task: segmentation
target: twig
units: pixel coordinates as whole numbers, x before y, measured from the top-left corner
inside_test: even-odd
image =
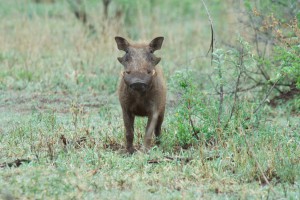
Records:
[[[213,22],[208,9],[204,1],[205,0],[201,0],[203,5],[204,5],[206,12],[209,18],[211,31],[211,40],[210,47],[207,53],[208,54],[211,50],[211,66],[212,64],[213,59],[214,45],[215,38],[214,35],[214,29]]]
[[[242,48],[240,54],[239,58],[239,62],[237,66],[238,71],[239,69],[239,74],[237,78],[236,84],[235,85],[234,98],[234,102],[231,110],[230,115],[225,126],[224,127],[225,130],[227,128],[230,121],[232,117],[235,110],[236,105],[238,97],[238,93],[240,81],[241,76],[243,72],[242,71],[240,68],[242,65],[243,67],[244,58],[243,60],[244,56],[244,48]]]
[[[232,91],[224,92],[224,95],[230,94],[234,94],[235,92],[239,93],[242,92],[246,92],[250,90],[254,89],[265,84],[259,83],[257,83],[259,84],[256,84],[247,88],[242,88],[244,89],[239,88],[236,90]],[[207,95],[219,95],[219,94],[218,90],[216,93],[207,93]]]
[[[254,85],[247,88],[242,88],[244,89],[238,88],[237,89],[233,91],[226,92],[223,94],[232,94],[238,92],[236,93],[242,92],[246,92],[250,90],[254,89],[260,86],[264,85],[265,84],[258,83]]]
[[[238,89],[240,82],[240,78],[242,74],[241,70],[240,72],[237,79],[236,84],[235,90],[234,93],[234,101],[230,114],[229,118],[226,123],[224,127],[225,130],[227,128],[230,121],[232,117],[235,110],[236,105],[238,97],[238,93],[239,89]]]
[[[51,141],[47,140],[48,154],[49,157],[51,161],[54,161],[54,157],[55,155],[53,147],[53,141]]]
[[[224,94],[223,81],[223,77],[222,73],[221,66],[220,62],[218,62],[218,74],[220,82],[219,91],[220,101],[219,105],[218,120],[219,127],[221,127],[221,117],[223,108]]]
[[[188,115],[189,117],[189,121],[193,131],[193,136],[196,137],[197,140],[199,140],[199,136],[197,134],[200,132],[196,130],[192,119],[191,116],[191,112],[190,114],[191,110],[190,100],[188,100],[188,107],[187,107],[189,111]]]
[[[186,157],[176,157],[164,156],[164,159],[161,160],[157,159],[148,160],[147,162],[150,164],[158,164],[164,162],[170,162],[175,161],[187,164],[189,162],[194,159],[190,157],[184,158]]]
[[[279,81],[281,79],[278,79],[272,86],[267,93],[264,99],[260,102],[258,106],[254,111],[252,114],[253,115],[257,113],[257,112],[265,102],[267,98],[268,98],[275,86]],[[249,120],[250,118],[250,116],[249,116],[245,118],[245,120]]]
[[[271,93],[271,92],[279,81],[280,79],[280,78],[276,80],[271,88],[270,88],[265,97],[260,103],[256,109],[254,110],[253,114],[255,114],[261,107],[265,102],[267,98],[268,98]]]
[[[209,80],[213,86],[214,89],[219,96],[219,90],[218,92],[217,85],[216,87],[211,77],[211,75],[208,75]]]
[[[263,86],[270,85],[270,84],[259,82],[258,83],[254,85],[247,88],[242,88],[244,89],[238,88],[237,90],[238,93],[242,92],[246,92],[250,90],[252,90],[258,87]],[[293,85],[291,84],[280,84],[276,83],[277,86],[281,86],[290,87]],[[225,94],[233,94],[237,91],[236,90],[231,91],[225,92],[223,93]],[[210,95],[219,95],[219,94],[218,90],[215,94],[211,93],[207,94]]]

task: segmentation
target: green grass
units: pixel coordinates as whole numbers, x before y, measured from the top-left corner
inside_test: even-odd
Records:
[[[209,23],[204,10],[200,3],[189,0],[175,2],[171,0],[133,3],[130,8],[125,0],[113,1],[110,12],[110,21],[106,22],[99,13],[102,8],[101,1],[87,1],[86,8],[89,14],[89,18],[96,28],[96,34],[88,33],[84,26],[73,16],[67,1],[58,1],[54,4],[36,4],[31,1],[0,0],[0,156],[0,164],[12,162],[17,159],[29,159],[30,163],[24,163],[18,167],[0,167],[0,199],[299,199],[300,193],[300,140],[299,113],[290,111],[288,107],[271,108],[266,104],[250,121],[243,120],[258,106],[257,93],[246,93],[239,105],[239,111],[230,122],[228,130],[217,129],[218,95],[210,95],[215,91],[207,78],[214,70],[206,53],[210,43],[210,32]],[[168,86],[168,99],[161,146],[153,148],[148,154],[138,151],[132,155],[125,154],[124,145],[124,129],[116,91],[121,67],[116,58],[122,54],[117,49],[114,39],[116,35],[143,41],[149,41],[156,36],[165,36],[163,47],[157,54],[162,57],[161,66],[164,70]],[[215,23],[216,33],[220,41],[231,41],[234,32],[226,22],[233,17],[225,12],[219,0],[213,0],[208,5]],[[146,119],[136,119],[134,146],[139,149],[142,144]],[[192,116],[195,124],[199,130],[199,142],[192,137],[188,117],[188,113]],[[114,18],[114,13],[123,5],[125,9],[121,19]],[[191,101],[193,107],[190,111],[186,106],[186,101]],[[230,106],[224,110],[224,117],[228,117]],[[232,103],[232,96],[226,96],[226,102]],[[188,141],[188,149],[182,148],[184,141]],[[269,180],[270,184],[265,183],[263,175]],[[185,78],[187,71],[193,72]],[[68,140],[65,145],[62,138]]]

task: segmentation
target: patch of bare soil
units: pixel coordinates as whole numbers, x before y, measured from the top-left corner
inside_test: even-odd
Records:
[[[294,88],[290,88],[292,89],[286,92],[281,93],[280,95],[275,97],[272,100],[271,99],[269,104],[274,107],[275,107],[282,103],[286,103],[286,102],[295,98],[295,96],[296,96],[300,95],[300,89],[299,89],[295,87],[292,87]]]
[[[125,150],[125,147],[121,144],[114,141],[110,141],[103,144],[103,146],[104,149],[110,149],[114,151],[121,151]]]
[[[27,163],[32,162],[30,160],[26,159],[17,159],[14,161],[6,163],[5,161],[5,163],[1,163],[0,166],[0,168],[13,167],[18,167],[24,163]]]
[[[83,136],[79,138],[76,138],[72,140],[65,137],[67,136],[61,134],[60,139],[64,148],[66,148],[68,146],[72,146],[76,148],[77,149],[81,149],[79,148],[86,147],[93,148],[95,145],[95,138],[91,137],[88,133],[87,136]]]
[[[100,94],[96,96],[88,94],[83,94],[80,98],[76,98],[76,95],[69,94],[65,92],[59,92],[37,93],[26,93],[22,91],[6,91],[1,93],[2,97],[0,100],[0,111],[4,112],[7,110],[17,113],[29,113],[35,110],[43,111],[45,110],[49,110],[60,113],[68,113],[70,109],[71,104],[76,100],[79,106],[85,108],[93,109],[97,109],[103,105],[103,101]]]

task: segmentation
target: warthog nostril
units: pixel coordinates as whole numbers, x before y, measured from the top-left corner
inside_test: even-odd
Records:
[[[130,88],[134,90],[141,91],[145,91],[147,88],[147,84],[139,82],[135,83],[130,84]]]

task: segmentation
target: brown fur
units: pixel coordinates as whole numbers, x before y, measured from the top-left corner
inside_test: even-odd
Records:
[[[119,49],[126,51],[125,57],[117,59],[124,65],[125,69],[122,75],[119,86],[119,99],[122,109],[125,128],[125,133],[127,144],[127,150],[131,153],[135,150],[133,149],[134,127],[134,120],[135,116],[149,117],[148,119],[144,141],[145,148],[149,149],[151,144],[152,134],[154,132],[157,139],[157,144],[159,144],[159,137],[161,133],[161,127],[164,117],[166,98],[166,86],[161,68],[155,65],[161,60],[155,56],[154,57],[153,51],[160,49],[163,38],[154,39],[149,45],[130,45],[124,38],[116,37],[117,44]],[[132,87],[136,82],[144,84],[140,89],[138,84],[138,88]],[[153,41],[159,44],[152,45]],[[125,43],[125,47],[121,46]]]

